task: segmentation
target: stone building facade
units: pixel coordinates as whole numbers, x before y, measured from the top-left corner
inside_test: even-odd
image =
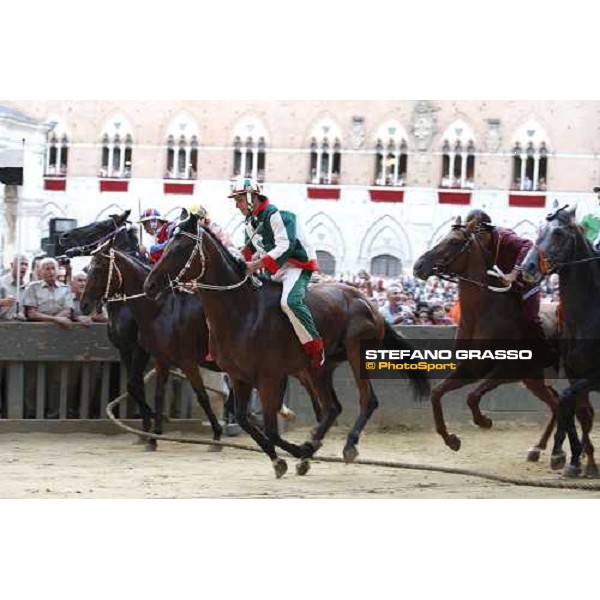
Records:
[[[226,197],[235,172],[257,175],[274,204],[298,212],[306,223],[325,269],[340,273],[365,268],[384,275],[407,267],[447,229],[451,219],[473,207],[484,207],[496,222],[513,228],[532,237],[552,202],[578,203],[581,213],[592,209],[596,200],[591,188],[600,182],[600,101],[397,101],[393,100],[305,101],[24,101],[0,101],[0,150],[21,145],[25,150],[24,186],[0,186],[0,247],[5,265],[17,245],[29,254],[36,251],[52,217],[76,218],[81,225],[126,208],[154,207],[174,217],[182,206],[204,203],[214,218],[242,241],[241,217]]]

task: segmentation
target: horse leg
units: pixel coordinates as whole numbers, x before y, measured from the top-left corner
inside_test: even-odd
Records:
[[[268,455],[272,462],[277,479],[281,477],[287,472],[287,464],[285,460],[277,456],[273,443],[267,438],[263,432],[259,429],[249,420],[248,413],[248,405],[250,401],[252,386],[244,381],[232,378],[231,382],[234,390],[236,417],[241,428],[249,434],[264,452]]]
[[[315,416],[317,422],[321,422],[323,418],[323,414],[319,400],[318,396],[313,388],[311,379],[307,376],[305,371],[302,371],[297,377],[305,389],[309,396],[311,403]]]
[[[442,437],[446,445],[455,451],[459,451],[461,444],[460,438],[454,434],[449,434],[445,424],[441,402],[442,397],[448,392],[459,389],[478,380],[472,377],[467,377],[466,368],[462,363],[459,363],[456,370],[447,377],[439,384],[433,388],[430,395],[430,399],[432,406],[434,420],[437,433]]]
[[[199,404],[204,411],[209,420],[213,434],[213,440],[219,441],[222,435],[222,428],[212,409],[208,395],[204,386],[202,377],[197,364],[186,364],[182,368],[196,394],[197,400]],[[216,445],[208,447],[212,451],[218,451],[222,450],[222,446]]]
[[[540,439],[536,445],[529,449],[527,457],[527,461],[538,462],[541,451],[545,449],[549,438],[556,424],[557,415],[558,395],[554,388],[545,384],[545,380],[541,377],[534,379],[527,379],[523,380],[524,385],[539,399],[548,406],[551,411],[551,417],[544,430]]]
[[[313,448],[306,445],[300,446],[290,442],[282,438],[279,433],[277,419],[282,400],[282,395],[285,388],[285,378],[281,380],[273,379],[267,379],[260,382],[258,390],[263,414],[264,432],[271,443],[281,448],[296,458],[305,459],[310,458],[314,452]]]
[[[483,381],[477,385],[475,389],[470,392],[467,396],[467,404],[471,411],[474,423],[478,426],[484,429],[488,429],[492,427],[493,423],[491,419],[483,414],[480,409],[480,403],[483,396],[501,385],[515,381],[511,378],[506,378],[504,365],[500,365],[494,368],[488,373]]]
[[[155,412],[154,433],[161,436],[163,432],[163,415],[165,391],[166,385],[169,375],[169,365],[158,361],[156,361],[155,392]],[[150,444],[148,449],[155,450],[156,448],[156,440],[149,440],[155,444],[151,445]]]
[[[594,410],[589,399],[589,394],[583,394],[577,404],[576,411],[576,415],[581,425],[582,433],[582,437],[581,441],[583,446],[583,452],[588,456],[584,473],[586,477],[598,477],[598,468],[595,462],[594,455],[594,448],[589,435],[593,425],[594,415]]]
[[[336,365],[326,364],[316,373],[312,371],[306,371],[307,380],[319,404],[323,417],[311,431],[311,438],[302,446],[312,449],[312,456],[322,445],[322,441],[328,431],[342,411],[342,407],[338,400],[333,387],[333,375]]]
[[[144,373],[150,357],[148,353],[138,346],[129,356],[129,366],[126,361],[126,368],[128,372],[127,391],[129,395],[137,405],[142,419],[142,428],[144,432],[150,432],[152,428],[152,421],[153,413],[145,398]],[[144,444],[146,449],[153,450],[156,446],[156,441],[140,436],[136,440],[135,444]]]
[[[551,463],[552,469],[560,468],[562,460],[564,462],[564,454],[562,450],[565,434],[568,435],[571,449],[571,457],[570,464],[566,467],[564,472],[565,476],[572,477],[579,475],[581,471],[580,460],[582,449],[582,445],[578,437],[575,425],[575,415],[577,402],[580,395],[588,392],[592,389],[597,389],[599,381],[596,379],[589,378],[579,380],[562,392],[560,396],[557,411],[557,430],[555,434],[555,438]]]

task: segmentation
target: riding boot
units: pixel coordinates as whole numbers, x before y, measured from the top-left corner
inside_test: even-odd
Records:
[[[303,347],[310,357],[310,368],[315,371],[319,370],[324,364],[325,360],[324,346],[322,338],[319,337],[304,344]]]

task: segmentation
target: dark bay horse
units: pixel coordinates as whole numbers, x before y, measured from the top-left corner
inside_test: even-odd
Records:
[[[199,368],[202,367],[221,372],[214,362],[205,360],[208,350],[208,332],[202,306],[195,298],[185,293],[169,295],[159,302],[148,299],[143,292],[143,285],[150,269],[136,259],[113,249],[109,239],[94,253],[89,269],[85,291],[81,303],[82,312],[89,312],[99,303],[128,305],[138,328],[139,342],[154,358],[156,369],[156,383],[154,433],[163,434],[162,420],[165,390],[171,366],[181,369],[194,389],[198,402],[208,417],[213,433],[213,439],[217,441],[221,438],[222,428],[212,410]],[[156,447],[156,440],[148,440],[149,447]],[[215,451],[221,446],[214,446]]]
[[[587,462],[584,473],[588,476],[598,476],[598,469],[594,459],[594,449],[589,436],[593,423],[594,411],[589,399],[589,391],[600,391],[600,257],[594,253],[582,230],[575,222],[575,209],[559,208],[555,205],[555,210],[548,215],[546,225],[541,230],[535,245],[527,255],[522,266],[524,277],[531,281],[537,281],[547,274],[555,272],[559,274],[559,290],[563,319],[561,347],[561,354],[565,371],[571,385],[561,392],[559,399],[557,425],[552,457],[555,468],[561,467],[566,460],[562,448],[566,434],[568,435],[572,454],[570,464],[565,467],[565,476],[577,476],[581,471],[580,458],[583,451],[587,454]],[[580,443],[575,424],[575,414],[579,418],[582,429],[582,439]]]
[[[448,234],[433,248],[421,256],[414,265],[414,275],[422,280],[434,275],[458,277],[459,296],[461,316],[455,340],[462,340],[519,340],[525,337],[520,322],[520,301],[516,294],[489,290],[487,272],[493,265],[489,234],[480,230],[476,219],[463,226],[459,217]],[[481,412],[479,406],[483,395],[503,384],[521,380],[530,391],[551,409],[551,417],[538,443],[528,451],[528,461],[538,461],[541,450],[545,449],[556,421],[557,394],[552,387],[545,385],[543,368],[533,366],[528,377],[515,377],[511,372],[511,361],[497,361],[491,370],[486,363],[474,368],[473,361],[461,361],[455,370],[431,391],[431,400],[436,430],[442,437],[447,446],[456,451],[460,449],[460,439],[454,434],[448,432],[444,419],[441,402],[443,396],[448,392],[479,381],[479,385],[468,394],[467,401],[475,424],[483,428],[490,428],[493,422]]]
[[[359,454],[356,447],[361,432],[378,403],[370,380],[361,378],[360,367],[361,353],[360,340],[377,340],[384,348],[411,349],[411,345],[396,333],[362,294],[352,287],[339,284],[323,284],[309,287],[306,300],[325,343],[326,359],[325,366],[316,372],[309,370],[309,360],[280,306],[282,286],[276,282],[264,281],[258,289],[246,274],[245,261],[234,258],[220,242],[192,215],[177,228],[160,261],[151,272],[144,286],[147,295],[154,297],[170,286],[190,281],[201,296],[210,330],[210,351],[224,370],[230,375],[235,392],[237,417],[240,424],[272,460],[276,476],[281,477],[287,470],[287,463],[276,455],[275,445],[301,459],[296,471],[303,475],[308,469],[307,461],[319,448],[326,433],[342,410],[333,388],[333,371],[340,362],[349,360],[360,394],[360,413],[346,441],[344,456],[349,463]],[[302,374],[321,403],[323,417],[312,431],[311,438],[304,444],[298,445],[285,440],[279,435],[276,415],[282,401],[282,389],[286,375]],[[264,417],[264,432],[249,422],[246,415],[252,387],[258,388]],[[415,392],[422,396],[428,392],[428,380],[423,371],[408,371],[409,380]]]
[[[144,374],[151,355],[138,343],[138,326],[129,306],[124,303],[112,303],[107,306],[108,318],[108,338],[117,349],[127,374],[127,392],[139,409],[144,431],[151,431],[153,414],[145,399]],[[114,248],[139,257],[139,242],[135,230],[128,227],[129,209],[120,215],[112,215],[107,219],[71,230],[60,237],[61,250],[66,250],[67,256],[75,256],[88,255],[100,245],[110,239]]]

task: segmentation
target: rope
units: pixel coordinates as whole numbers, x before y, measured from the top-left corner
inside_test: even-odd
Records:
[[[510,477],[484,471],[453,467],[370,459],[363,459],[357,458],[352,464],[385,468],[426,471],[471,477],[476,477],[511,485],[543,488],[600,491],[600,483],[595,483],[582,481],[576,482],[565,480],[533,480]],[[145,438],[172,442],[177,443],[211,446],[218,446],[263,454],[260,448],[243,444],[217,441],[159,435],[138,430],[125,424],[113,414],[113,408],[123,401],[127,396],[127,392],[111,401],[107,406],[108,417],[119,427],[128,432]],[[343,458],[319,455],[309,459],[316,462],[346,464]],[[148,382],[155,373],[154,369],[144,376],[144,383]],[[181,372],[171,370],[171,374],[178,377],[185,378]]]

